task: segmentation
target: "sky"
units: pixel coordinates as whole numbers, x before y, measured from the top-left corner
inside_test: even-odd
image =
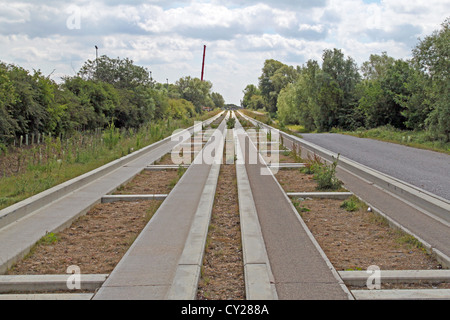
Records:
[[[136,65],[147,67],[155,81],[174,83],[182,77],[201,77],[203,48],[206,44],[206,53],[204,78],[213,84],[212,91],[222,94],[226,102],[240,105],[245,87],[249,84],[257,84],[265,60],[274,59],[293,66],[301,66],[311,59],[320,62],[324,50],[338,48],[347,56],[352,57],[359,66],[373,54],[385,53],[397,59],[408,59],[419,40],[436,31],[450,14],[449,0],[272,0],[268,1],[246,0],[132,0],[128,1],[110,0],[79,0],[67,1],[55,0],[23,1],[0,0],[0,61],[18,65],[29,70],[39,70],[59,83],[64,76],[74,76],[88,59],[95,60],[97,46],[99,55],[132,59]]]

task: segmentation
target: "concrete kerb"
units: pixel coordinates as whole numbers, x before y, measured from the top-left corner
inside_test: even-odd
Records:
[[[437,283],[450,282],[450,270],[445,270],[380,270],[380,277],[381,283],[392,283],[396,284],[413,283]],[[371,274],[366,271],[338,271],[339,274],[346,285],[362,287],[366,286],[367,281]]]
[[[243,130],[238,121],[236,123],[238,127],[235,131],[235,146],[237,158],[236,165],[236,171],[238,191],[239,206],[244,270],[246,293],[247,300],[277,300],[278,297],[274,282],[274,278],[271,269],[264,242],[250,185],[245,167],[244,158],[238,137],[239,131]]]
[[[166,199],[168,195],[166,194],[149,194],[143,195],[133,194],[131,195],[106,195],[102,197],[101,202],[102,203],[110,203],[123,201],[128,202],[132,202],[150,200],[155,200],[162,201]]]
[[[0,293],[4,294],[5,293],[16,292],[26,293],[34,292],[32,293],[58,291],[69,291],[76,292],[76,289],[72,290],[68,288],[68,281],[72,284],[71,279],[72,275],[67,274],[65,275],[0,275]],[[108,276],[108,274],[80,274],[80,284],[80,290],[87,290],[94,291],[101,286]]]
[[[191,227],[186,243],[178,263],[172,283],[165,300],[195,300],[199,281],[208,231],[209,226],[212,213],[216,190],[223,154],[225,135],[221,133],[223,137],[215,143],[218,143],[215,156],[196,212]],[[221,131],[215,130],[216,133]]]
[[[398,290],[353,290],[352,292],[357,300],[450,300],[450,289],[402,289]]]
[[[61,294],[8,294],[0,295],[0,300],[42,300],[46,301],[63,300],[79,301],[80,300],[91,300],[94,294],[92,293],[65,293]]]
[[[0,229],[5,226],[39,209],[41,209],[55,201],[111,172],[123,166],[148,152],[153,150],[172,139],[174,137],[170,136],[166,138],[134,152],[130,154],[100,167],[82,175],[51,188],[18,203],[12,205],[0,211]],[[221,113],[204,122],[205,123],[209,123],[213,121],[221,115]],[[194,129],[194,125],[186,130],[192,132]]]
[[[343,200],[347,199],[353,195],[353,193],[349,192],[288,192],[287,194],[289,198],[290,197],[298,199],[301,198],[311,198],[328,199],[332,199]]]

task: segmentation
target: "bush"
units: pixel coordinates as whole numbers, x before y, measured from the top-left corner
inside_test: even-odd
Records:
[[[227,121],[227,128],[229,129],[233,129],[235,127],[235,123],[236,119],[234,118],[229,118]]]
[[[316,180],[318,184],[317,189],[320,190],[336,190],[342,187],[342,183],[336,176],[336,168],[338,163],[339,155],[338,155],[337,159],[329,166],[325,164],[319,165],[314,166],[314,180]]]
[[[314,174],[316,171],[316,169],[324,165],[322,162],[320,157],[315,154],[312,157],[311,154],[308,154],[308,157],[305,162],[305,167],[300,169],[301,171],[302,172],[306,174]]]

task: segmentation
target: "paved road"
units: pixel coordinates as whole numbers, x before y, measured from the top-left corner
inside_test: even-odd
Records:
[[[428,191],[445,199],[450,200],[450,155],[426,150],[418,149],[396,144],[344,135],[338,134],[302,134],[304,140],[311,142],[343,156],[418,187]]]

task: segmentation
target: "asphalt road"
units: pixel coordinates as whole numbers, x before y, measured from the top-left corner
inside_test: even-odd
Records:
[[[302,134],[304,140],[308,141],[350,159],[384,173],[425,190],[430,192],[445,199],[450,200],[450,155],[381,141],[338,134]]]

